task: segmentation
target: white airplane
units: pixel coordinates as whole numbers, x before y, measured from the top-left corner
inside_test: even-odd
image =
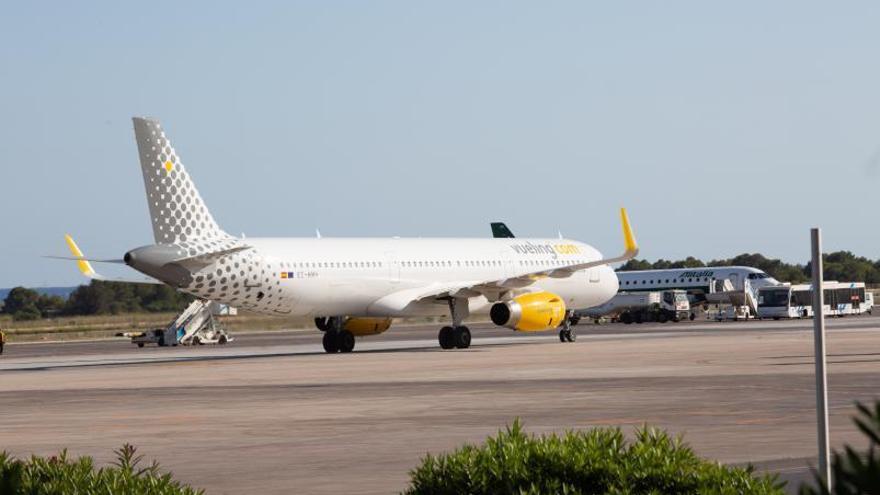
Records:
[[[212,217],[157,120],[134,117],[134,127],[156,243],[131,250],[120,260],[91,260],[85,257],[69,235],[65,239],[83,275],[95,279],[144,283],[140,280],[107,279],[95,271],[89,261],[120,262],[150,277],[149,283],[164,283],[195,297],[270,315],[315,317],[316,326],[325,332],[322,343],[328,353],[353,351],[356,337],[381,333],[388,329],[393,317],[450,316],[452,325],[441,328],[438,339],[442,349],[470,347],[471,333],[462,322],[472,314],[489,313],[493,323],[519,331],[544,331],[558,328],[561,341],[574,341],[576,336],[569,324],[570,309],[600,305],[618,293],[618,280],[610,264],[632,259],[639,251],[624,208],[620,211],[625,247],[623,255],[607,259],[586,243],[563,239],[478,239],[456,238],[431,239],[369,238],[236,238],[223,231]]]
[[[778,281],[763,271],[753,267],[735,266],[719,266],[715,267],[682,268],[653,270],[622,271],[616,272],[620,282],[620,292],[653,291],[675,289],[687,290],[689,294],[700,296],[710,293],[710,284],[717,280],[730,280],[733,290],[743,291],[747,280],[752,289],[756,290],[762,287],[780,285]]]

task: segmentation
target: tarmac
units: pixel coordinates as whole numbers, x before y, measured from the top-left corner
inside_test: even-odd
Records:
[[[229,345],[138,349],[124,340],[9,345],[0,360],[0,449],[17,456],[53,454],[66,447],[73,455],[92,455],[100,464],[113,460],[112,450],[130,442],[181,480],[212,493],[398,493],[407,487],[408,473],[425,453],[449,451],[464,443],[477,443],[519,417],[529,432],[543,433],[598,426],[618,426],[629,432],[646,422],[681,435],[700,455],[730,464],[750,463],[791,481],[790,493],[815,464],[816,441],[811,321],[598,325],[581,323],[577,343],[561,344],[554,333],[518,334],[486,324],[470,325],[475,339],[470,350],[441,351],[436,342],[437,325],[393,328],[384,335],[359,339],[354,354],[324,355],[319,332],[242,333]],[[864,317],[828,320],[828,358],[832,444],[865,444],[851,422],[854,402],[880,399],[880,318]]]

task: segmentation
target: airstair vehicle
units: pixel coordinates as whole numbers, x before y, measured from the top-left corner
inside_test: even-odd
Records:
[[[735,289],[729,278],[720,280],[714,280],[710,288],[710,293],[706,295],[706,302],[715,305],[715,311],[707,311],[707,317],[718,321],[727,320],[735,320],[755,318],[757,314],[757,292],[748,279],[743,281],[743,288],[739,290]]]
[[[223,345],[233,340],[214,316],[220,313],[223,307],[211,301],[196,299],[166,327],[153,329],[145,332],[130,332],[119,335],[131,338],[131,342],[139,347],[143,347],[147,344],[154,344],[161,346],[214,344]]]

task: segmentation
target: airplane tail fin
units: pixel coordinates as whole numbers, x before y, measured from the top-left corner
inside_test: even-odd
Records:
[[[157,119],[133,117],[134,128],[147,196],[154,236],[156,244],[176,244],[194,248],[200,252],[216,245],[218,241],[224,241],[230,239],[229,235],[222,231],[213,218]]]

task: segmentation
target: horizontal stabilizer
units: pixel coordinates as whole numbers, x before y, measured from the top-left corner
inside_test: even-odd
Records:
[[[105,263],[120,264],[124,264],[124,260],[120,259],[99,259],[79,257],[68,256],[64,256],[44,255],[43,258],[54,259],[72,261],[85,261],[91,263]]]
[[[232,254],[251,249],[251,246],[245,245],[241,245],[197,255],[188,257],[178,258],[171,261],[172,262],[188,268],[197,270],[212,264],[222,257]]]
[[[155,279],[149,278],[142,278],[134,279],[105,277],[94,270],[90,261],[101,262],[117,263],[117,260],[90,260],[85,257],[80,249],[71,236],[67,233],[65,240],[72,255],[74,255],[70,258],[54,257],[49,258],[75,260],[80,271],[86,278],[102,281],[127,283],[148,284],[159,284],[164,285],[164,283]]]

